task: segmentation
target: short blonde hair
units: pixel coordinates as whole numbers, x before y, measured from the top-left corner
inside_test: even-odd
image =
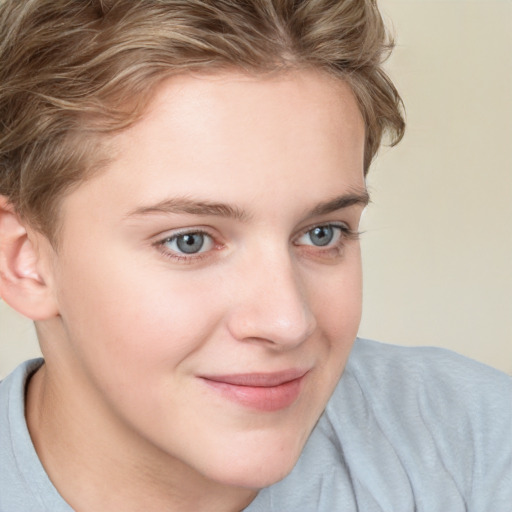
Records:
[[[392,46],[374,0],[0,0],[0,194],[7,196],[20,215],[51,239],[55,234],[59,201],[70,187],[86,178],[98,164],[96,158],[99,135],[120,130],[134,122],[142,111],[156,85],[173,74],[195,71],[236,68],[252,73],[279,71],[296,67],[316,67],[341,78],[350,85],[357,99],[366,127],[365,174],[386,132],[390,133],[392,145],[403,136],[404,122],[400,96],[381,67]]]

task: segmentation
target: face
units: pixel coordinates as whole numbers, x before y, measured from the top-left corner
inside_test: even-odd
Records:
[[[70,395],[80,396],[90,424],[108,424],[112,439],[130,439],[134,454],[151,450],[169,464],[179,464],[215,482],[258,488],[283,478],[292,468],[342,372],[358,328],[361,304],[361,267],[357,228],[366,199],[363,175],[364,126],[353,95],[345,84],[313,71],[298,71],[269,78],[250,77],[235,73],[207,76],[174,78],[160,86],[143,120],[110,141],[114,157],[106,170],[71,192],[63,202],[61,244],[53,259],[53,284],[63,333],[46,353],[48,370]]]

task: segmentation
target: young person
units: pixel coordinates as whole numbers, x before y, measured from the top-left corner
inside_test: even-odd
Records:
[[[393,347],[356,339],[361,307],[361,264],[357,232],[360,215],[368,201],[364,178],[386,130],[397,143],[404,130],[398,93],[380,67],[390,44],[373,0],[214,0],[3,0],[0,4],[0,291],[5,302],[34,321],[44,359],[24,363],[0,384],[0,511],[328,511],[508,512],[512,502],[511,380],[497,371],[442,350]]]

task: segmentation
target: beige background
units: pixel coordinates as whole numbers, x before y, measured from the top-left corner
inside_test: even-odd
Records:
[[[398,148],[382,150],[367,182],[374,201],[365,214],[363,243],[365,282],[364,314],[360,335],[399,344],[444,346],[512,373],[512,1],[483,1],[381,0],[381,8],[396,30],[398,46],[387,67],[401,92],[407,107],[408,133]],[[21,361],[38,353],[32,326],[0,302],[0,378]]]
[[[382,0],[380,5],[395,26],[398,46],[389,64],[389,70],[401,92],[407,107],[408,131],[401,145],[391,150],[383,150],[369,178],[369,185],[374,201],[365,218],[366,233],[364,237],[365,289],[364,317],[360,334],[406,345],[433,344],[450,348],[512,373],[512,1],[404,1]]]

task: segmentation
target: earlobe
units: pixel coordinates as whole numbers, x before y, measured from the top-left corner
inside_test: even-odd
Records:
[[[11,203],[4,196],[0,196],[0,295],[5,302],[22,314],[34,320],[41,320],[56,316],[57,310],[53,296],[44,276],[40,273],[41,261],[41,255],[31,239],[24,224],[20,219]]]

